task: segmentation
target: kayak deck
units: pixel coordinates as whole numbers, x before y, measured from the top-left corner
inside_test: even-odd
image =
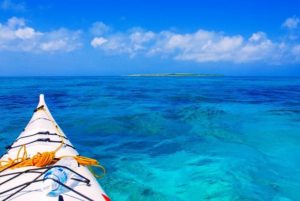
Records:
[[[85,166],[81,165],[74,170],[75,179],[71,186],[66,186],[64,192],[58,197],[51,197],[45,194],[41,189],[43,181],[43,174],[49,169],[55,167],[55,164],[44,168],[39,168],[34,166],[24,167],[13,169],[6,169],[0,172],[0,200],[43,200],[47,201],[58,200],[83,200],[108,201],[109,199],[91,172]],[[56,159],[63,156],[75,156],[79,155],[77,151],[70,141],[57,124],[50,112],[45,102],[43,95],[40,95],[40,101],[31,119],[24,130],[14,142],[8,147],[7,153],[2,156],[1,161],[7,160],[10,158],[15,159],[22,146],[26,145],[27,156],[31,157],[39,153],[53,151],[62,145],[55,154]]]

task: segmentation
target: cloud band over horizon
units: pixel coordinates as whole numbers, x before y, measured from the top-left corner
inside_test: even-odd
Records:
[[[118,31],[100,21],[92,24],[90,30],[72,30],[65,28],[61,28],[48,31],[41,31],[27,25],[23,18],[12,17],[5,22],[0,24],[0,52],[16,52],[43,53],[55,53],[70,52],[78,50],[82,48],[91,48],[106,56],[113,55],[126,55],[130,58],[134,58],[139,56],[146,57],[156,57],[164,59],[169,59],[177,61],[189,61],[197,63],[218,62],[228,62],[237,64],[244,63],[260,62],[275,65],[300,63],[300,53],[299,30],[300,21],[298,17],[294,16],[285,20],[281,26],[286,32],[277,39],[272,39],[268,37],[267,33],[260,31],[253,32],[250,36],[244,36],[241,34],[229,35],[221,31],[213,31],[200,28],[194,32],[186,33],[181,33],[169,30],[153,31],[140,28],[132,28],[126,31]]]

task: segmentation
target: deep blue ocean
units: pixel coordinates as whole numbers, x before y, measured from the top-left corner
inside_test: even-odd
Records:
[[[48,106],[54,117],[81,155],[97,158],[107,168],[107,175],[98,181],[113,201],[230,201],[240,200],[245,201],[300,201],[300,78],[284,77],[119,77],[56,77],[0,78],[0,153],[5,152],[4,146],[10,144],[19,134],[28,122],[38,102],[38,94],[44,93]]]

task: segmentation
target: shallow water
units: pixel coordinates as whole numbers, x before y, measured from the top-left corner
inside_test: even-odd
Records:
[[[27,123],[37,103],[39,93],[44,93],[52,114],[81,154],[97,158],[106,168],[108,172],[105,178],[98,180],[113,201],[154,201],[163,201],[238,200],[268,200],[279,201],[300,200],[300,78],[240,77],[144,77],[45,77],[43,78],[0,78],[0,152],[4,152],[4,145],[10,144],[18,135]]]

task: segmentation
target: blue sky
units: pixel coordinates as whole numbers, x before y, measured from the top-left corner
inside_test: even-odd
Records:
[[[0,4],[0,76],[41,75],[121,75],[135,73],[156,73],[179,72],[206,73],[219,73],[227,75],[300,75],[300,2],[290,0],[280,1],[253,0],[243,1],[237,0],[175,1],[143,0],[129,1],[97,0],[81,1],[32,1],[2,0]]]

